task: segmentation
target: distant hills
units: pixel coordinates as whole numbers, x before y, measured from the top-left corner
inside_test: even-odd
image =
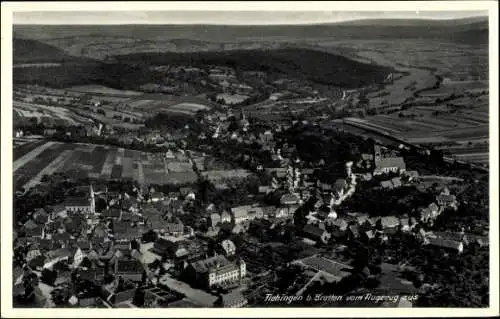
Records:
[[[474,42],[478,40],[460,37],[457,33],[463,32],[467,34],[482,35],[482,40],[488,41],[488,17],[477,17],[473,18],[450,20],[397,19],[356,20],[338,23],[299,25],[254,25],[250,26],[222,25],[14,25],[14,37],[43,40],[58,39],[70,37],[92,36],[97,37],[125,37],[140,40],[163,40],[188,39],[209,42],[228,42],[252,40],[264,41],[281,39],[290,41],[318,39],[344,40],[351,39],[392,39],[403,38],[440,39],[444,41],[467,40]]]
[[[46,44],[39,41],[28,39],[21,39],[13,38],[13,56],[14,64],[18,63],[43,62],[56,62],[64,60],[70,57],[65,53],[65,52],[58,48],[51,45]]]
[[[380,81],[392,70],[378,65],[361,63],[340,55],[312,50],[317,44],[328,41],[371,40],[387,41],[410,40],[427,40],[485,46],[488,42],[488,18],[471,18],[456,20],[361,20],[330,24],[245,26],[203,25],[14,25],[14,63],[33,63],[56,62],[64,64],[51,70],[50,75],[42,67],[16,69],[14,76],[15,83],[39,83],[44,85],[60,87],[90,83],[107,85],[117,88],[132,88],[162,75],[150,72],[149,65],[158,64],[201,65],[208,64],[235,66],[243,70],[260,70],[280,76],[289,76],[327,85],[346,87],[356,87]]]

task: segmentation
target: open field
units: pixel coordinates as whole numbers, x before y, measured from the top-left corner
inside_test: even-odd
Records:
[[[43,176],[60,172],[76,178],[118,179],[133,180],[141,184],[173,184],[190,183],[197,180],[197,175],[193,170],[191,164],[180,157],[175,159],[164,159],[161,155],[107,146],[84,144],[70,144],[51,142],[46,142],[27,152],[14,162],[14,184],[18,187],[31,187],[40,181]]]
[[[244,178],[250,175],[251,174],[249,171],[241,169],[236,169],[234,170],[218,170],[206,171],[202,173],[202,175],[212,182],[226,179],[239,178]]]
[[[350,50],[351,54],[355,54],[357,59],[367,62],[394,67],[401,71],[405,71],[413,67],[424,68],[437,71],[441,75],[451,80],[466,81],[479,78],[484,80],[488,78],[488,49],[487,42],[483,43],[457,43],[424,39],[398,39],[397,41],[377,39],[365,40],[353,39],[347,41],[343,40],[323,42],[318,42],[318,46],[328,49],[334,50],[340,48]]]
[[[14,68],[21,68],[38,67],[50,67],[59,66],[62,64],[60,63],[22,63],[18,64],[14,64],[13,67]]]
[[[142,122],[144,114],[141,110],[134,112],[125,102],[135,96],[131,96],[129,91],[121,91],[110,89],[112,93],[84,93],[83,91],[88,87],[81,87],[79,92],[62,89],[54,89],[36,86],[19,86],[15,88],[14,111],[14,123],[19,125],[28,124],[34,118],[38,121],[48,126],[55,125],[68,126],[92,124],[95,120],[111,126],[128,128],[134,130],[143,126]],[[89,86],[88,92],[101,90],[102,92],[106,92],[107,88],[99,86]]]
[[[14,139],[13,158],[14,162],[15,161],[45,143],[45,141],[41,140],[37,140],[29,142],[25,142],[21,144],[16,145],[16,139]]]
[[[85,85],[81,86],[76,86],[68,88],[67,90],[82,93],[93,93],[106,95],[129,96],[138,96],[143,94],[144,93],[134,91],[126,90],[120,90],[114,89],[100,85]]]
[[[32,161],[39,156],[46,150],[50,148],[52,145],[57,144],[54,142],[48,142],[38,146],[14,161],[13,166],[13,172],[15,172],[20,168],[26,165],[27,163]]]
[[[64,123],[70,126],[80,124],[91,123],[89,119],[74,113],[66,108],[62,107],[51,106],[15,101],[13,103],[13,118],[15,122],[17,121],[22,122],[24,120],[28,121],[32,118],[36,118],[37,122],[48,123]]]
[[[217,95],[217,99],[224,99],[226,105],[227,104],[228,105],[241,103],[241,102],[245,101],[248,97],[247,95],[234,94],[222,93]]]
[[[36,176],[41,171],[62,154],[66,150],[71,148],[71,146],[66,144],[49,142],[37,148],[34,153],[29,153],[14,162],[13,172],[14,176],[13,181],[15,187],[22,187]]]
[[[368,98],[370,99],[370,106],[373,107],[379,108],[392,105],[398,105],[404,102],[413,96],[415,91],[421,90],[433,86],[437,80],[431,71],[414,68],[411,68],[407,70],[410,74],[402,77],[389,84],[386,84],[383,92],[387,95],[380,96],[380,92],[368,94]]]
[[[472,101],[463,109],[458,109],[444,105],[437,107],[418,107],[408,110],[414,117],[401,117],[397,114],[371,116],[363,119],[355,118],[348,118],[343,121],[348,124],[355,125],[358,129],[377,132],[398,137],[410,143],[435,147],[441,150],[447,155],[462,161],[485,164],[489,163],[489,149],[488,145],[489,135],[489,121],[488,110],[483,106],[478,107]],[[440,113],[435,114],[438,109]]]

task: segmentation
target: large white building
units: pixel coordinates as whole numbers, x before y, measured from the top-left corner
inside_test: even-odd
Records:
[[[191,274],[196,282],[201,283],[208,287],[212,287],[216,285],[225,285],[237,282],[246,276],[246,263],[241,259],[235,263],[231,262],[223,255],[217,255],[212,257],[194,262],[190,264],[188,270]]]
[[[231,209],[231,214],[234,224],[239,224],[244,222],[253,220],[257,218],[263,218],[263,211],[261,207],[255,207],[250,205],[246,205],[244,206],[240,206],[232,208]]]

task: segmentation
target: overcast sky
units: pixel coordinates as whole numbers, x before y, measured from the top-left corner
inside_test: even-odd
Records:
[[[388,18],[403,19],[413,19],[417,18],[428,19],[445,19],[462,18],[488,15],[487,11],[405,11],[317,11],[235,11],[43,11],[37,12],[13,12],[13,24],[213,24],[246,25],[292,24],[328,23],[362,19]]]

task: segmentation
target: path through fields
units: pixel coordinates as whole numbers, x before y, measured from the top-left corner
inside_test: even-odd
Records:
[[[24,185],[23,188],[27,190],[28,189],[34,186],[39,183],[44,175],[50,175],[59,170],[70,157],[72,152],[71,150],[67,150],[63,152],[48,165],[44,168],[35,176]]]
[[[26,164],[31,161],[45,150],[52,146],[53,145],[57,143],[55,142],[48,142],[34,149],[20,158],[13,162],[13,172],[16,172],[18,169]]]

